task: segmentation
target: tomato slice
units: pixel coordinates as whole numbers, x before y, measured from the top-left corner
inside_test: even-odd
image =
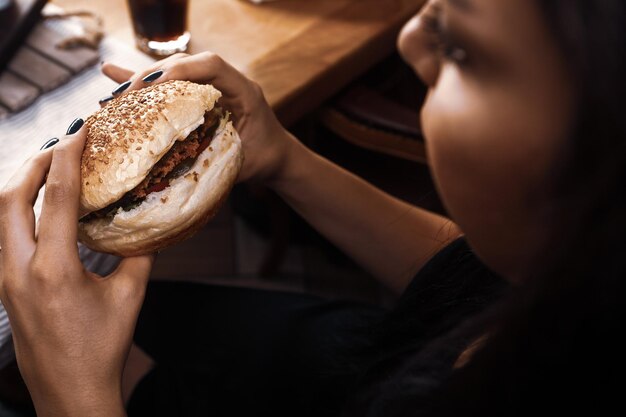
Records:
[[[161,191],[166,188],[169,184],[169,180],[164,179],[158,183],[146,189],[146,194],[149,194],[153,192],[157,192]]]

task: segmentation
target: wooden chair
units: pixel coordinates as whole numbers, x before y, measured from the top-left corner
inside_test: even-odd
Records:
[[[419,120],[419,108],[424,98],[426,89],[412,72],[396,55],[388,60],[354,83],[321,110],[320,120],[329,130],[350,143],[370,150],[420,163],[426,163],[426,152]]]

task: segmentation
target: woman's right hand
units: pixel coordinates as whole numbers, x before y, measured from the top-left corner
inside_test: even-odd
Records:
[[[12,327],[15,352],[20,371],[27,385],[39,416],[124,416],[121,392],[122,371],[132,341],[135,325],[142,303],[153,259],[149,256],[125,258],[113,273],[104,278],[87,271],[80,262],[77,243],[80,185],[80,163],[87,130],[83,128],[73,135],[67,136],[52,147],[42,150],[27,161],[0,191],[0,299],[5,307]],[[46,186],[39,222],[35,223],[33,205],[44,182]]]
[[[269,182],[281,176],[287,161],[295,156],[293,152],[304,148],[283,128],[265,99],[260,86],[246,77],[218,56],[212,53],[206,52],[195,55],[177,54],[155,63],[145,70],[134,73],[129,70],[110,63],[105,63],[102,68],[103,73],[113,80],[120,83],[130,81],[130,85],[121,93],[170,80],[186,80],[198,83],[211,83],[224,94],[219,102],[220,106],[232,113],[235,126],[242,140],[245,161],[237,181],[251,181]],[[152,82],[147,82],[142,79],[158,71],[164,72]]]

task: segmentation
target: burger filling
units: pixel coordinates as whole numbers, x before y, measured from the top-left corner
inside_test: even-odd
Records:
[[[188,135],[186,139],[177,141],[160,160],[156,163],[143,181],[133,189],[129,191],[119,200],[100,210],[91,213],[81,219],[82,222],[88,222],[94,219],[112,217],[116,214],[119,208],[129,211],[143,202],[150,193],[161,191],[169,186],[170,182],[186,173],[194,164],[197,158],[210,144],[222,118],[222,111],[217,108],[205,113],[204,122],[195,130]]]

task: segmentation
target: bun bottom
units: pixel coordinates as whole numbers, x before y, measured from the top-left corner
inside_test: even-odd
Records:
[[[79,223],[79,240],[92,250],[126,257],[147,254],[166,248],[189,238],[205,225],[219,210],[235,182],[243,161],[243,157],[240,138],[231,123],[223,119],[209,147],[201,153],[187,173],[171,181],[170,185],[161,191],[149,194],[141,204],[129,211],[120,210],[111,218],[97,219],[84,223]]]

